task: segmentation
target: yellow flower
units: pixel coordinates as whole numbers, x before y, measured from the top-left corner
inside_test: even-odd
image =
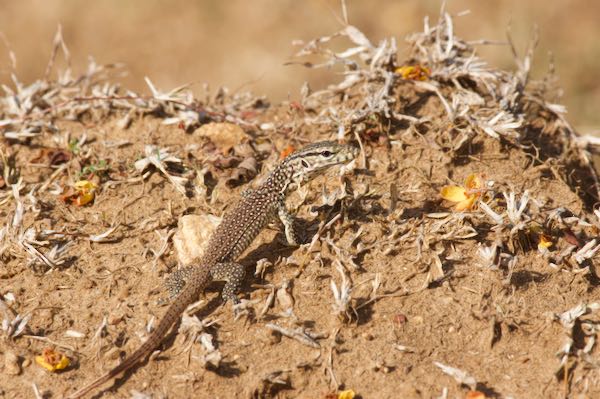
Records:
[[[72,203],[76,205],[81,206],[85,205],[93,201],[95,197],[95,192],[97,188],[96,184],[88,180],[79,180],[74,185],[75,193],[67,197]]]
[[[429,68],[423,66],[417,65],[412,66],[406,65],[396,68],[395,73],[401,75],[403,79],[410,80],[416,80],[423,81],[428,80],[429,76],[430,76],[430,72]]]
[[[537,247],[540,252],[543,252],[549,248],[554,245],[552,239],[548,234],[544,234],[543,227],[538,224],[533,224],[535,225],[530,226],[529,231],[530,231],[530,235],[533,239],[537,239]]]
[[[472,209],[476,201],[481,195],[484,182],[480,175],[472,174],[466,178],[464,187],[458,186],[445,186],[441,189],[440,194],[443,199],[457,203],[455,210],[460,211],[468,210]]]
[[[352,399],[355,397],[355,393],[352,389],[348,389],[348,390],[341,391],[338,395],[337,399]]]
[[[551,247],[553,244],[550,237],[544,234],[539,234],[538,239],[539,239],[538,244],[538,249],[542,251]]]
[[[41,366],[52,372],[64,369],[70,365],[70,361],[65,355],[54,350],[50,348],[43,349],[42,356],[36,356],[35,361]]]

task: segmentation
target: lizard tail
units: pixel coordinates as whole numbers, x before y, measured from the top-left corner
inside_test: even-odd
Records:
[[[198,273],[190,279],[185,287],[169,307],[156,328],[145,342],[119,365],[82,388],[68,396],[67,399],[76,399],[81,397],[132,367],[145,358],[160,344],[170,328],[191,303],[195,302],[210,280],[210,275],[209,268],[204,266],[200,266],[194,270]]]

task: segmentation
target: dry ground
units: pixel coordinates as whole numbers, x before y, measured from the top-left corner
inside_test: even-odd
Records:
[[[242,260],[252,273],[258,260],[267,258],[267,270],[247,278],[242,296],[249,301],[247,315],[235,321],[230,306],[221,306],[218,283],[211,287],[195,316],[207,324],[169,335],[160,354],[103,392],[103,397],[128,397],[136,392],[155,397],[187,398],[276,397],[324,398],[349,388],[364,398],[463,397],[476,390],[488,397],[595,397],[600,396],[597,346],[599,282],[595,255],[599,221],[592,209],[597,197],[594,173],[586,162],[588,142],[578,141],[552,99],[551,82],[528,82],[524,68],[512,74],[470,66],[470,47],[448,34],[448,19],[412,39],[408,59],[398,58],[388,42],[369,47],[355,30],[343,31],[367,62],[348,65],[353,83],[316,94],[305,91],[302,101],[274,105],[250,95],[213,94],[200,101],[172,93],[131,100],[101,80],[101,71],[32,88],[21,88],[17,106],[8,94],[3,101],[4,133],[0,215],[5,221],[0,243],[0,287],[4,322],[0,345],[0,397],[33,397],[36,389],[45,397],[62,397],[112,367],[144,340],[148,323],[162,315],[163,279],[178,266],[171,238],[181,214],[222,214],[247,186],[256,184],[255,172],[267,172],[288,147],[333,137],[361,143],[362,153],[352,172],[317,179],[289,202],[311,231],[320,230],[312,245],[291,249],[280,244],[275,230],[265,230]],[[461,213],[439,195],[447,184],[460,184],[473,173],[487,182],[472,194],[483,204]],[[82,207],[63,199],[70,184],[86,178],[98,185],[94,202]],[[64,370],[50,374],[33,360],[47,346],[67,354],[72,364]],[[230,148],[221,132],[207,139],[199,125],[226,121],[243,127],[242,139]],[[155,168],[136,169],[136,160],[158,156],[148,145],[164,148],[181,162],[161,158],[169,177]],[[401,78],[395,67],[404,64],[428,66],[423,81]],[[272,332],[269,323],[313,337],[302,341]],[[221,358],[210,362],[210,350],[193,337],[211,337]],[[17,314],[30,317],[22,332],[9,326]],[[460,383],[435,363],[467,372]],[[335,59],[316,42],[307,51]],[[336,302],[332,282],[350,297]],[[271,307],[263,309],[273,291],[276,298]],[[553,243],[548,250],[541,245],[543,237]]]
[[[335,75],[331,70],[313,71],[283,65],[294,51],[289,44],[294,40],[325,34],[338,27],[339,0],[280,0],[275,2],[268,0],[192,1],[106,0],[92,3],[82,0],[0,0],[0,30],[7,42],[0,38],[0,82],[10,84],[13,67],[5,46],[14,51],[17,61],[14,69],[22,81],[30,82],[42,75],[50,52],[49,44],[58,24],[62,24],[75,67],[84,69],[90,55],[100,63],[125,62],[129,73],[117,81],[138,92],[147,92],[143,76],[151,76],[157,85],[164,88],[174,87],[184,82],[196,82],[195,91],[199,95],[201,82],[210,82],[213,87],[220,85],[266,95],[275,102],[298,97],[298,88],[306,79],[316,85],[328,84]],[[456,27],[456,34],[467,40],[487,39],[504,43],[509,26],[518,49],[524,49],[537,26],[540,38],[532,74],[539,77],[547,72],[549,60],[553,60],[564,94],[560,102],[568,108],[570,122],[584,133],[600,132],[600,116],[596,110],[600,99],[600,83],[596,77],[600,64],[599,24],[600,3],[586,0],[553,1],[539,0],[499,0],[493,1],[453,0],[445,3],[452,12],[472,10]],[[348,5],[349,20],[376,41],[384,37],[393,36],[402,41],[406,35],[420,29],[424,16],[437,16],[442,0],[353,0]],[[488,61],[501,68],[514,67],[510,51],[502,45],[479,49]]]

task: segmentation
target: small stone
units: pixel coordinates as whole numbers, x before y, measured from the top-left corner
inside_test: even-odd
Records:
[[[190,264],[202,255],[212,234],[216,227],[220,223],[221,218],[210,215],[183,215],[178,222],[178,230],[173,237],[173,243],[177,253],[180,263],[185,266]]]
[[[397,313],[394,317],[394,321],[397,326],[403,326],[407,323],[408,319],[406,315],[402,313]]]
[[[123,321],[124,317],[124,314],[121,312],[117,312],[119,313],[114,313],[110,314],[107,321],[109,325],[116,325]]]
[[[116,360],[120,358],[120,354],[121,350],[119,348],[115,347],[113,347],[106,352],[105,357],[106,359],[111,360]]]
[[[128,298],[129,297],[130,287],[125,285],[124,285],[120,287],[117,294],[117,298],[121,300],[124,300]]]
[[[277,300],[282,309],[289,310],[293,309],[294,305],[294,300],[289,291],[291,290],[290,286],[289,281],[285,280],[282,284],[282,286],[277,290],[276,294]]]
[[[282,338],[281,333],[280,333],[277,331],[271,330],[269,333],[269,342],[272,346],[273,345],[280,343]]]
[[[14,376],[21,374],[21,366],[19,362],[19,357],[12,352],[5,352],[4,359],[4,368],[5,374],[9,375]]]
[[[95,285],[96,285],[94,281],[90,279],[84,279],[83,284],[83,288],[87,289],[91,289],[95,287]]]
[[[365,340],[370,341],[371,341],[375,338],[374,337],[371,333],[363,333],[362,336]]]

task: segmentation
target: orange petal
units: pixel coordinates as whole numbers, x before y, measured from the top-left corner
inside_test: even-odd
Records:
[[[294,152],[294,147],[291,145],[289,145],[281,151],[280,156],[280,160],[282,160],[292,153]]]
[[[543,249],[547,249],[553,245],[553,243],[549,237],[543,234],[540,234],[539,237],[538,248],[540,249],[545,248]]]
[[[39,365],[52,372],[64,369],[70,365],[70,361],[64,354],[57,352],[52,349],[44,349],[41,356],[36,356],[35,360]]]
[[[483,186],[483,182],[480,175],[476,174],[470,174],[465,180],[465,186],[468,190],[477,189],[481,189]]]
[[[347,390],[341,391],[338,395],[337,399],[352,399],[355,397],[355,393],[353,390],[349,389]]]
[[[468,200],[469,196],[468,197],[466,191],[463,187],[455,186],[446,186],[441,189],[440,194],[443,199],[448,200],[454,202],[460,202]]]
[[[83,206],[93,201],[94,199],[94,194],[93,192],[91,193],[83,193],[78,195],[75,200],[74,203],[79,206]]]
[[[396,68],[395,73],[401,75],[403,79],[412,80],[418,80],[423,81],[428,79],[430,74],[430,70],[426,67],[418,65],[413,66],[409,65],[407,65]]]
[[[407,79],[410,75],[410,74],[414,72],[415,68],[414,66],[402,66],[397,68],[396,67],[395,73],[400,75],[405,79]]]
[[[477,197],[473,195],[462,201],[457,204],[455,208],[456,211],[461,211],[468,210],[472,209],[474,204]]]
[[[97,188],[96,184],[88,180],[80,180],[74,184],[75,189],[77,192],[74,196],[73,203],[79,206],[85,205],[93,201],[95,196],[95,192]]]
[[[96,184],[88,180],[79,180],[81,181],[77,181],[74,185],[75,189],[81,192],[89,192],[93,191],[97,188]]]

